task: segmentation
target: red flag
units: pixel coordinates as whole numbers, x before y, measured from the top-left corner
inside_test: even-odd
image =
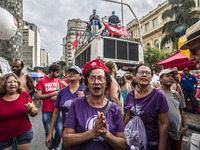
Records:
[[[40,74],[46,75],[44,72],[38,69],[37,72],[38,73],[42,73]]]
[[[117,27],[109,25],[105,23],[103,23],[105,27],[108,31],[111,36],[114,35],[118,35],[116,36],[122,35],[126,35],[130,36],[131,34],[124,28],[126,27]]]
[[[65,76],[65,70],[63,68],[63,76]]]
[[[76,45],[77,47],[79,34],[77,31],[77,36],[75,40],[72,42],[71,43],[73,47],[72,46],[72,50],[75,49]]]

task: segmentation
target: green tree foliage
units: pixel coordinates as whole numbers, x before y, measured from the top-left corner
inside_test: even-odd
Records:
[[[34,66],[34,72],[37,72],[38,69],[42,71],[43,71],[47,76],[49,72],[48,71],[49,67],[40,67],[36,66],[35,68]]]
[[[172,55],[172,53],[165,52],[162,50],[157,48],[153,48],[149,46],[148,46],[144,48],[144,62],[152,67],[155,67],[155,64]]]
[[[184,35],[188,27],[189,27],[198,21],[200,19],[197,17],[191,17],[198,12],[194,11],[192,11],[192,8],[196,7],[195,6],[195,1],[193,0],[168,0],[172,7],[164,12],[162,15],[162,19],[165,20],[169,18],[174,20],[165,23],[162,29],[162,33],[165,33],[165,37],[164,37],[161,42],[161,46],[162,48],[165,44],[166,43],[170,41],[175,42],[176,50],[177,48],[178,38],[179,38]]]
[[[62,67],[66,66],[66,63],[64,61],[60,61],[56,62],[53,62],[53,64],[59,64],[62,69],[64,68]]]
[[[13,60],[11,56],[4,54],[6,53],[0,52],[0,57],[1,57],[7,60],[10,65],[11,65]]]

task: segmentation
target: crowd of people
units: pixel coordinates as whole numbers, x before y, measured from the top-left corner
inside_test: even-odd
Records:
[[[103,150],[126,149],[163,150],[181,150],[182,144],[182,138],[187,129],[186,119],[184,111],[188,111],[197,114],[197,104],[195,98],[195,93],[197,85],[197,79],[190,73],[188,68],[185,68],[181,77],[176,68],[163,69],[162,66],[157,66],[154,73],[152,68],[145,64],[138,65],[135,69],[131,68],[126,71],[120,69],[119,72],[117,65],[112,61],[108,61],[104,63],[97,59],[87,62],[82,69],[77,66],[73,66],[68,69],[66,82],[61,87],[60,75],[61,67],[57,64],[50,65],[48,75],[39,80],[35,85],[30,75],[22,72],[24,65],[23,60],[15,59],[12,64],[12,73],[5,74],[0,81],[0,149],[5,150],[28,150],[30,143],[34,136],[31,123],[28,116],[35,117],[38,113],[38,109],[35,105],[32,99],[35,89],[37,90],[35,98],[42,101],[42,120],[46,137],[45,143],[49,150],[60,150],[59,146],[62,138],[62,150],[73,150],[86,149],[91,150],[96,149]],[[192,54],[190,59],[194,60],[200,67],[199,41],[200,37],[195,34],[192,39],[189,39],[184,48],[189,48]],[[188,109],[188,98],[190,98],[192,108]],[[196,43],[190,48],[192,42]],[[137,128],[140,132],[132,130]],[[138,122],[141,126],[138,129]],[[137,140],[141,135],[142,139]],[[200,26],[200,22],[196,24]]]

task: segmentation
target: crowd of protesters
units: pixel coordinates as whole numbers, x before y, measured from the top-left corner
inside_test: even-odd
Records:
[[[128,69],[127,72],[118,68],[116,64],[112,61],[108,61],[104,63],[97,59],[86,63],[82,70],[78,65],[68,69],[67,79],[61,88],[60,74],[61,68],[58,64],[54,64],[50,65],[48,75],[38,81],[35,86],[37,99],[42,101],[42,120],[46,137],[45,143],[49,150],[60,150],[59,146],[62,138],[62,150],[73,150],[86,149],[90,150],[97,149],[101,150],[124,149],[133,149],[139,143],[130,138],[135,134],[130,132],[131,136],[126,134],[127,126],[136,116],[144,126],[144,132],[146,139],[141,139],[144,144],[141,148],[151,150],[180,150],[182,146],[182,137],[187,130],[187,126],[184,111],[189,111],[197,115],[197,105],[195,95],[198,82],[194,75],[190,73],[188,68],[183,69],[183,74],[179,77],[177,68],[173,68],[163,69],[162,66],[157,66],[154,73],[151,67],[145,64],[140,64],[135,68]],[[28,150],[30,142],[33,138],[33,132],[31,123],[28,116],[34,117],[38,114],[38,110],[32,99],[34,91],[34,83],[30,76],[22,72],[24,64],[18,59],[13,61],[12,66],[13,73],[6,74],[1,78],[0,85],[0,149],[7,150]],[[199,54],[199,43],[191,39],[186,44],[186,48],[190,48],[192,42],[196,42],[196,47],[190,49],[191,53]],[[200,62],[200,58],[192,55],[192,59],[198,63]],[[188,97],[190,100],[192,108],[188,109]],[[133,140],[131,145],[129,140]],[[196,24],[200,26],[200,22]]]

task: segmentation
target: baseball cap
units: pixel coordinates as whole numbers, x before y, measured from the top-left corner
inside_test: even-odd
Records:
[[[187,42],[180,47],[181,50],[184,50],[189,48],[188,44],[195,40],[200,40],[200,21],[199,21],[193,25],[186,30],[186,32]]]
[[[184,68],[183,72],[184,71],[187,71],[185,70],[189,71],[189,69],[188,68]]]
[[[96,12],[96,9],[93,9],[93,12]]]
[[[177,69],[173,68],[169,68],[162,70],[159,74],[159,79],[163,74],[174,73],[174,75],[178,75],[178,73]]]
[[[75,70],[79,73],[82,74],[82,70],[77,66],[75,65],[71,67],[67,70],[69,71],[71,70]]]
[[[84,77],[84,75],[85,75],[87,71],[93,68],[99,68],[105,71],[105,72],[109,72],[109,70],[105,65],[104,63],[97,59],[86,63],[84,67],[82,72]]]

